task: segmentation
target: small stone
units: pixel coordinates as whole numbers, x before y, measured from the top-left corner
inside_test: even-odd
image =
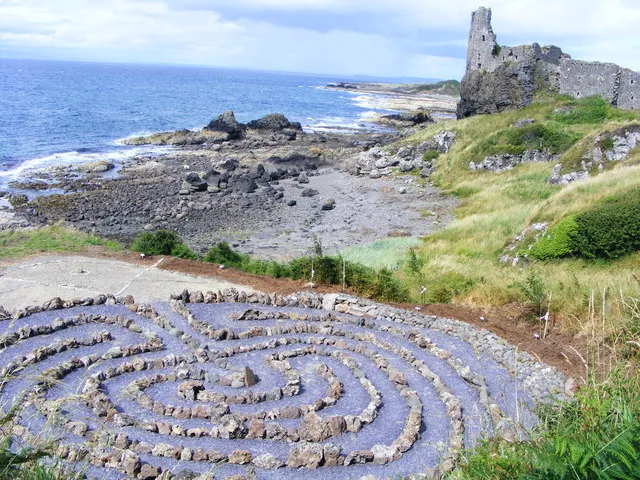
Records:
[[[148,464],[144,464],[141,468],[138,478],[141,480],[153,480],[157,478],[160,474],[160,467],[154,466]]]
[[[122,467],[125,473],[131,477],[134,477],[140,473],[141,469],[141,464],[139,456],[130,450],[126,450],[122,455],[121,460]]]
[[[260,468],[269,470],[281,468],[285,464],[273,455],[266,453],[268,454],[263,454],[253,458],[252,463]]]
[[[314,469],[318,467],[321,463],[323,458],[323,446],[317,443],[303,443],[293,447],[290,451],[287,462],[287,466],[294,468],[303,467]]]
[[[250,463],[252,459],[252,456],[250,452],[246,450],[234,450],[229,456],[229,463],[234,464],[242,465]]]
[[[260,439],[264,438],[266,432],[265,425],[264,421],[255,419],[250,422],[248,431],[247,438],[253,438]]]
[[[344,462],[345,465],[357,464],[361,464],[373,461],[374,455],[370,450],[355,450],[348,454]]]
[[[248,367],[245,367],[244,376],[244,385],[247,387],[251,387],[257,384],[257,378],[253,371]]]

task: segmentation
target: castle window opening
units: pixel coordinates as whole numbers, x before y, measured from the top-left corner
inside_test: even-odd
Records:
[[[481,63],[478,63],[478,67],[480,70],[481,66]]]
[[[485,35],[482,35],[482,41],[483,41],[487,40],[485,39]]]

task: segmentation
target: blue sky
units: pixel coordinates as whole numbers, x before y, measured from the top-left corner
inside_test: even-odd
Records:
[[[478,0],[247,0],[0,0],[0,57],[41,58],[117,62],[142,62],[192,64],[316,73],[394,77],[460,78],[464,71],[470,13],[481,4]],[[559,0],[552,2],[541,0],[496,0],[483,5],[493,8],[493,24],[499,43],[509,45],[528,43],[556,44],[575,58],[613,62],[640,71],[639,46],[640,0]]]

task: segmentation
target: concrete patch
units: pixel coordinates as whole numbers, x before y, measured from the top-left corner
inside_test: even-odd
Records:
[[[37,305],[57,296],[65,299],[77,297],[95,296],[99,293],[110,293],[117,296],[132,295],[137,302],[147,303],[156,300],[167,300],[170,294],[183,289],[208,291],[233,287],[251,290],[245,286],[241,286],[221,279],[208,278],[158,269],[161,259],[147,265],[138,265],[115,260],[91,258],[80,256],[48,256],[32,259],[0,269],[0,305],[12,310],[30,305]]]

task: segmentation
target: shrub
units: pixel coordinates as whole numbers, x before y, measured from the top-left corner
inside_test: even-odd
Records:
[[[614,141],[612,136],[610,135],[606,135],[600,142],[600,146],[602,150],[613,150],[615,145],[614,146]]]
[[[547,297],[546,288],[542,279],[536,271],[529,271],[524,281],[515,283],[516,285],[524,296],[528,307],[539,316],[542,314],[543,308],[543,303]]]
[[[225,264],[223,265],[239,268],[248,261],[249,257],[248,256],[234,251],[227,242],[221,242],[210,248],[206,253],[204,257],[204,261],[210,263]]]
[[[577,229],[571,236],[575,252],[585,258],[597,258],[614,259],[640,250],[640,199],[639,190],[635,189],[624,194],[609,198],[602,204],[588,211],[576,216]]]
[[[530,256],[539,260],[547,260],[556,258],[560,258],[572,255],[575,251],[573,236],[578,232],[578,224],[574,216],[570,216],[563,219],[543,236],[539,240],[531,249],[528,253]]]
[[[186,244],[182,243],[177,243],[171,250],[170,255],[174,257],[191,260],[198,260],[199,256],[189,248]]]
[[[143,253],[147,255],[169,255],[189,259],[197,259],[198,256],[186,246],[178,234],[169,230],[160,230],[153,232],[142,232],[136,236],[130,248],[134,251]]]

